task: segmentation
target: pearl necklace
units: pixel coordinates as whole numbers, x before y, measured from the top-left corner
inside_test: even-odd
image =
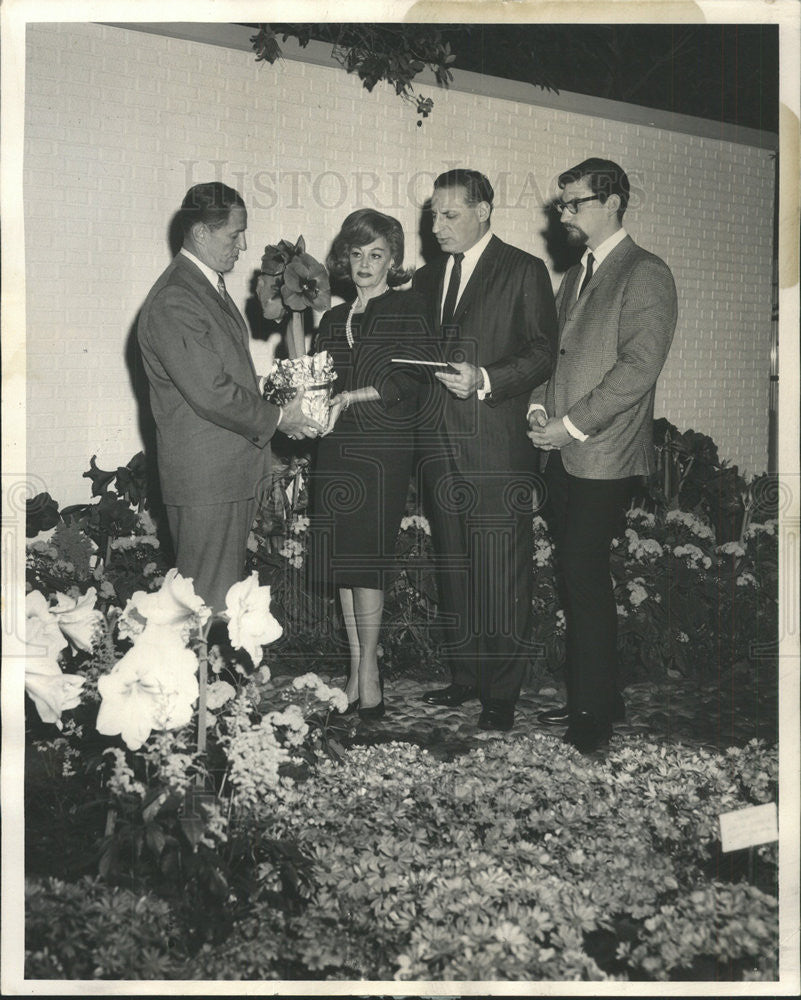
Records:
[[[354,346],[354,339],[352,329],[352,318],[359,303],[358,295],[353,303],[347,316],[345,329],[347,342],[351,350]],[[386,287],[373,298],[383,294],[388,290]]]
[[[354,340],[352,330],[352,320],[358,301],[358,297],[353,303],[348,314],[346,322],[346,338],[350,349],[353,349],[354,345]]]

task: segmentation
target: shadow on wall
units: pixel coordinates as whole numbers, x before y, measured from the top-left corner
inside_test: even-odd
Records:
[[[550,269],[553,273],[562,274],[579,261],[584,251],[584,246],[572,246],[568,243],[565,229],[561,224],[559,214],[552,206],[548,205],[543,209],[546,224],[539,234],[545,241],[547,255],[551,263]],[[442,253],[432,231],[431,202],[429,198],[423,205],[418,230],[423,261],[427,265],[436,259]]]
[[[172,218],[168,226],[167,238],[171,259],[177,255],[183,244],[183,233],[181,225],[180,211],[177,211]]]
[[[429,198],[423,203],[418,230],[418,235],[421,247],[421,254],[424,265],[430,264],[442,254],[438,243],[432,231],[431,199]]]
[[[545,242],[547,254],[551,261],[551,272],[558,274],[563,274],[572,266],[580,260],[585,248],[581,246],[570,245],[567,240],[567,234],[561,223],[559,214],[553,206],[547,204],[543,210],[546,220],[545,228],[539,232]]]
[[[124,354],[138,415],[138,427],[145,457],[147,482],[147,497],[149,513],[157,526],[159,540],[169,559],[172,560],[172,551],[165,510],[162,498],[156,458],[156,427],[150,404],[149,384],[143,364],[137,338],[137,330],[141,308],[128,331]]]

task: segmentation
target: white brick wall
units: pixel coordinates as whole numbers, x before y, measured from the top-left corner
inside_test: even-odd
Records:
[[[398,217],[407,233],[409,261],[418,257],[419,205],[430,192],[432,176],[453,165],[473,165],[497,183],[496,232],[503,238],[544,258],[549,265],[541,200],[552,193],[558,172],[589,155],[607,155],[628,169],[640,194],[625,217],[633,238],[668,261],[677,281],[681,310],[676,339],[657,395],[657,414],[712,435],[724,457],[752,475],[767,465],[767,383],[770,328],[773,164],[766,150],[452,90],[435,94],[434,114],[418,129],[413,111],[384,86],[369,94],[342,70],[288,60],[274,67],[256,63],[250,53],[92,23],[28,25],[24,195],[26,233],[28,382],[28,466],[62,505],[88,499],[88,482],[79,478],[93,452],[105,469],[123,464],[142,446],[126,357],[138,311],[153,281],[169,261],[168,226],[188,186],[218,178],[240,189],[249,207],[248,251],[226,283],[241,307],[265,243],[304,234],[310,252],[321,260],[346,213],[370,203]],[[269,351],[256,342],[257,367],[264,369]]]

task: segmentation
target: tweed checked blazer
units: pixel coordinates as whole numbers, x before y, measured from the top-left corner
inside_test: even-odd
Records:
[[[589,436],[586,442],[575,440],[560,449],[566,472],[579,478],[614,479],[650,474],[655,466],[652,433],[655,386],[671,345],[677,319],[677,296],[673,277],[665,262],[625,237],[599,266],[580,297],[576,299],[582,267],[578,264],[567,271],[557,295],[559,345],[555,370],[544,391],[532,393],[531,402],[544,402],[548,417],[568,417],[577,428]]]
[[[250,499],[269,483],[271,460],[269,442],[278,423],[280,409],[261,398],[249,348],[247,326],[229,295],[223,299],[196,265],[180,252],[152,287],[139,318],[137,334],[145,369],[150,383],[151,404],[157,428],[158,465],[164,503],[188,507]]]

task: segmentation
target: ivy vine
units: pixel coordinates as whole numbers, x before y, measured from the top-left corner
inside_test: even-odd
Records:
[[[332,57],[349,73],[356,73],[369,93],[380,80],[389,83],[402,99],[412,104],[419,117],[418,126],[432,112],[434,100],[415,93],[412,82],[426,67],[433,71],[438,84],[448,87],[453,78],[451,69],[457,57],[436,26],[427,25],[327,23],[319,24],[265,24],[258,24],[258,32],[250,39],[258,60],[274,64],[282,55],[280,43],[293,36],[301,47],[306,47],[312,38],[332,44]]]

